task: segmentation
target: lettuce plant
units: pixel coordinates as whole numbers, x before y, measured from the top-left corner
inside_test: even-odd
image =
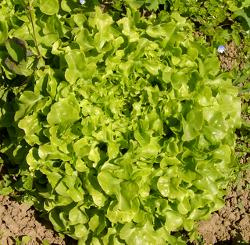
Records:
[[[234,169],[235,128],[240,125],[240,102],[237,96],[238,91],[232,84],[230,74],[220,72],[217,51],[200,44],[192,36],[192,27],[176,12],[170,13],[162,12],[156,17],[153,13],[149,18],[141,17],[139,12],[127,9],[125,14],[116,21],[99,7],[91,10],[77,1],[62,0],[20,1],[16,4],[6,0],[1,2],[0,16],[8,16],[7,21],[1,21],[1,60],[2,76],[7,87],[14,81],[20,81],[15,98],[10,99],[4,96],[6,104],[1,108],[0,127],[5,136],[1,143],[1,153],[5,166],[17,166],[18,170],[9,174],[15,177],[15,189],[22,192],[25,198],[32,201],[37,208],[48,213],[50,220],[56,230],[79,240],[79,244],[186,244],[178,231],[185,230],[192,236],[196,221],[208,217],[210,213],[222,207],[224,191]]]

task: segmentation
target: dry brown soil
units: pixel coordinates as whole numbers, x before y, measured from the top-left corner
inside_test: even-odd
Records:
[[[239,241],[244,241],[248,244],[250,244],[250,170],[243,172],[239,179],[230,190],[229,194],[225,197],[225,204],[224,208],[213,214],[212,218],[209,220],[200,222],[199,227],[199,232],[203,237],[205,244],[215,244],[218,242],[225,242],[225,244],[235,244]]]
[[[244,66],[244,57],[242,54],[243,44],[237,47],[235,43],[233,42],[231,42],[225,45],[225,47],[226,49],[224,53],[219,55],[220,65],[221,63],[221,68],[226,71],[229,71],[236,67],[240,69],[242,69]]]
[[[46,228],[46,226],[37,221],[36,217],[35,212],[29,205],[25,204],[19,204],[18,202],[11,200],[7,197],[4,196],[0,196],[0,245],[13,245],[17,243],[15,240],[16,238],[20,238],[23,236],[28,236],[32,239],[27,243],[30,245],[35,245],[42,244],[46,239],[49,244],[62,245],[66,244],[63,238],[61,237],[55,232],[51,229]]]

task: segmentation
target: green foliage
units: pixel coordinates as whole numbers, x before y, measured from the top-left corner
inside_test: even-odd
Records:
[[[18,245],[25,245],[29,243],[31,239],[29,236],[23,236],[19,238],[17,238],[15,239],[15,243]]]
[[[116,11],[120,12],[124,11],[124,6],[129,6],[132,10],[136,10],[140,9],[141,14],[150,15],[151,12],[158,12],[163,9],[169,12],[177,12],[182,16],[187,18],[194,26],[195,31],[202,33],[205,39],[210,42],[213,47],[217,47],[218,45],[225,44],[232,40],[238,45],[244,42],[246,46],[244,51],[250,56],[250,43],[248,39],[250,38],[250,4],[249,0],[206,0],[205,1],[189,0],[184,1],[178,0],[163,0],[165,1],[157,0],[153,1],[143,0],[128,0],[120,1],[112,0],[109,1],[111,7],[109,12],[112,14]],[[100,2],[106,3],[106,1],[102,1]]]
[[[3,166],[10,169],[1,182],[2,192],[9,193],[11,186],[16,191],[22,192],[25,200],[32,201],[38,209],[48,212],[50,220],[57,231],[65,233],[78,240],[80,244],[186,244],[180,235],[173,236],[174,231],[186,230],[192,238],[196,221],[208,217],[210,213],[222,207],[224,191],[234,171],[235,128],[240,126],[240,100],[237,96],[238,90],[232,86],[231,74],[220,72],[219,61],[213,48],[194,40],[192,25],[176,12],[153,14],[148,18],[142,16],[134,8],[135,1],[129,1],[133,9],[126,8],[126,14],[118,18],[102,11],[100,7],[93,7],[89,1],[84,7],[77,1],[13,1],[3,0],[0,4],[0,16],[5,16],[7,25],[1,24],[2,35],[0,39],[0,59],[2,80],[0,121],[1,143],[0,152]],[[15,184],[11,184],[11,178],[16,179]],[[157,8],[151,4],[152,9]]]
[[[248,0],[243,1],[239,0],[222,0],[218,1],[214,0],[200,1],[193,0],[183,1],[179,1],[177,0],[172,2],[171,10],[179,11],[182,16],[188,17],[191,21],[195,23],[196,29],[204,34],[208,37],[210,41],[213,46],[217,46],[221,44],[224,44],[232,40],[239,46],[243,36],[243,43],[246,36],[250,36],[249,30],[250,30],[249,14],[249,10],[250,4]],[[249,42],[248,47],[249,49]]]
[[[53,15],[58,13],[59,9],[59,1],[57,0],[40,0],[40,8],[41,12],[47,15]]]
[[[8,27],[5,21],[1,19],[0,22],[0,44],[3,44],[4,43],[8,36]]]
[[[157,10],[158,10],[160,4],[165,5],[167,1],[165,0],[157,0],[153,1],[147,0],[142,0],[138,1],[132,0],[125,0],[125,3],[130,7],[134,9],[137,9],[142,7],[147,9],[151,11],[152,10],[156,11]],[[117,2],[119,2],[118,0]]]

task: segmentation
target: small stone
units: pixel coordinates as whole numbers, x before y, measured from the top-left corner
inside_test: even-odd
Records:
[[[224,45],[220,45],[217,49],[218,53],[222,53],[221,54],[225,52],[225,46]]]

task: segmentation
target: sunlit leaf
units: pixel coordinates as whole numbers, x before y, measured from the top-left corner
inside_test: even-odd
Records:
[[[48,15],[53,15],[57,13],[58,13],[59,9],[59,1],[57,0],[40,0],[40,10],[44,13]]]

